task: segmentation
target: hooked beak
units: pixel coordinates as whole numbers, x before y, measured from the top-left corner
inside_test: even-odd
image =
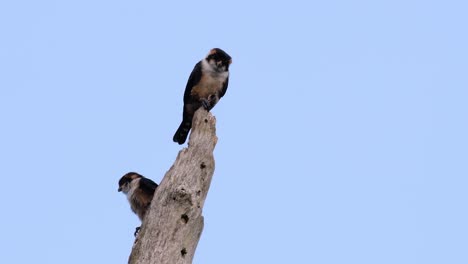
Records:
[[[118,189],[118,192],[121,192],[122,190],[122,188],[120,186]]]

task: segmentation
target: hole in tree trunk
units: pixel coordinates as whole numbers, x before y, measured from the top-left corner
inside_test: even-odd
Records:
[[[181,217],[181,218],[184,222],[186,224],[189,220],[189,218],[187,214],[183,214]]]

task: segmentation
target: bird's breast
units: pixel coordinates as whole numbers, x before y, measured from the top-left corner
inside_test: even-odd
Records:
[[[211,95],[219,93],[222,89],[224,82],[226,81],[227,75],[222,74],[206,74],[205,72],[199,82],[199,83],[192,88],[191,95],[200,98],[207,98]]]

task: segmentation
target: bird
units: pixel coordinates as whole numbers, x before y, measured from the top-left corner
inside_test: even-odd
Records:
[[[173,141],[180,145],[185,142],[192,125],[192,121],[195,111],[202,107],[208,111],[212,109],[225,94],[227,90],[229,79],[229,67],[232,62],[232,58],[224,51],[218,48],[214,48],[209,51],[206,57],[197,63],[194,67],[189,77],[185,90],[183,100],[184,104],[183,109],[183,118],[181,123],[174,135]]]
[[[155,191],[158,186],[155,182],[135,172],[129,172],[122,176],[118,183],[118,192],[121,192],[126,195],[128,200],[130,204],[131,210],[137,215],[142,223],[148,210],[154,195]],[[137,235],[141,227],[137,227],[134,235]]]

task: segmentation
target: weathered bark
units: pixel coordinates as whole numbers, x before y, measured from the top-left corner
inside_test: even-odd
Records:
[[[204,224],[202,209],[208,192],[215,167],[213,153],[217,140],[215,128],[216,118],[204,109],[199,109],[195,114],[188,146],[180,151],[174,164],[166,174],[156,191],[149,211],[144,220],[137,239],[134,244],[129,260],[129,264],[188,264],[192,262],[196,247],[200,238]]]

